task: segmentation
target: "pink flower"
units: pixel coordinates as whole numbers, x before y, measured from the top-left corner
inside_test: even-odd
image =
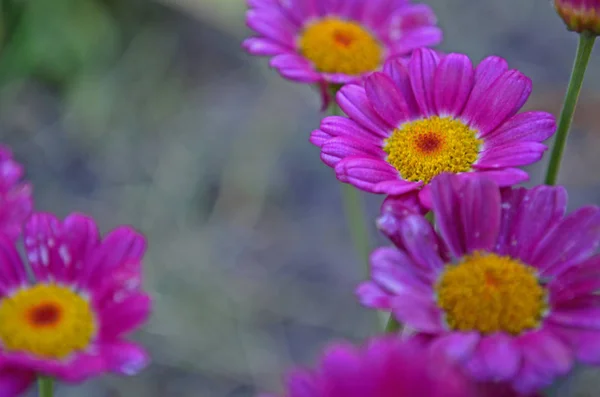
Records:
[[[75,213],[61,221],[51,214],[38,213],[31,216],[24,228],[25,247],[30,266],[36,280],[33,284],[28,281],[27,270],[11,240],[0,235],[0,340],[0,396],[14,396],[25,390],[37,374],[48,376],[70,383],[77,383],[106,372],[125,375],[135,374],[147,365],[149,358],[142,348],[126,340],[126,336],[146,321],[152,308],[150,298],[141,288],[141,262],[146,246],[144,237],[128,226],[120,226],[101,239],[96,224],[91,218]]]
[[[21,233],[23,223],[31,213],[33,209],[32,188],[30,184],[21,182],[22,177],[24,173],[23,167],[12,158],[12,153],[10,149],[0,144],[0,233],[3,233],[13,240],[17,240]]]
[[[410,54],[414,49],[438,44],[442,38],[442,31],[436,25],[436,17],[428,6],[420,4],[410,4],[408,0],[343,1],[337,0],[248,0],[249,9],[246,19],[248,26],[256,32],[257,36],[244,40],[243,47],[253,55],[273,56],[270,65],[278,70],[283,77],[299,82],[319,84],[324,90],[331,84],[341,84],[357,80],[361,75],[380,69],[386,59]]]
[[[456,361],[476,380],[509,382],[519,392],[529,392],[549,385],[557,378],[570,372],[575,361],[595,365],[600,364],[600,296],[596,293],[600,286],[600,255],[595,255],[600,239],[600,210],[596,207],[585,207],[565,216],[567,193],[562,187],[539,186],[530,190],[519,188],[502,190],[489,178],[469,178],[443,173],[431,183],[431,196],[436,228],[418,213],[408,211],[384,212],[378,221],[380,228],[397,247],[376,249],[371,256],[371,280],[360,285],[356,293],[365,306],[391,311],[397,320],[410,330],[432,339],[431,348]]]
[[[413,339],[405,340],[388,336],[373,339],[363,347],[357,348],[348,344],[340,343],[330,346],[325,352],[316,370],[297,370],[289,373],[285,397],[378,397],[401,396],[446,397],[511,397],[517,394],[504,385],[479,385],[470,381],[445,360],[429,352],[425,351],[421,343]]]
[[[321,160],[335,170],[338,179],[365,191],[391,195],[399,195],[420,189],[420,202],[428,207],[428,183],[441,172],[463,173],[475,173],[488,176],[502,186],[509,186],[528,179],[527,172],[514,168],[538,161],[547,147],[541,143],[555,132],[555,119],[551,114],[543,112],[528,112],[516,114],[531,93],[531,80],[519,72],[508,68],[506,61],[497,57],[487,57],[475,69],[466,55],[451,54],[441,57],[431,49],[418,49],[408,61],[398,59],[387,62],[383,72],[376,72],[365,78],[363,86],[356,84],[345,85],[337,94],[337,102],[348,117],[333,116],[324,118],[319,129],[312,132],[311,142],[321,148]]]
[[[554,0],[555,9],[559,15],[567,25],[568,29],[579,33],[586,32],[596,35],[600,35],[600,0]]]

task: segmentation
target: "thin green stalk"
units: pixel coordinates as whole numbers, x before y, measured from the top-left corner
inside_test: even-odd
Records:
[[[585,32],[580,34],[578,47],[572,70],[570,79],[558,123],[555,140],[548,167],[545,180],[546,185],[552,185],[556,184],[558,174],[566,142],[581,89],[585,73],[595,41],[595,36]]]
[[[53,397],[54,381],[52,378],[43,376],[38,376],[38,396],[41,397]]]
[[[342,184],[342,193],[344,209],[347,222],[354,248],[368,271],[368,267],[370,250],[370,240],[363,203],[358,189],[351,185],[346,184]],[[330,109],[331,115],[340,115],[341,111],[335,102],[333,102]]]

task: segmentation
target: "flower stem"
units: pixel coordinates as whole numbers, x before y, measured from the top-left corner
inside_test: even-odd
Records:
[[[353,245],[362,262],[364,263],[368,271],[370,248],[370,239],[362,200],[358,189],[351,185],[347,184],[342,184],[342,195],[345,214]],[[334,115],[338,115],[342,114],[341,110],[334,101],[330,108],[330,114]]]
[[[38,376],[38,396],[41,397],[53,397],[53,391],[54,381],[52,378],[44,376]]]
[[[561,161],[572,121],[575,108],[577,104],[585,73],[595,41],[595,36],[586,32],[582,32],[579,37],[579,42],[566,94],[564,100],[558,124],[555,141],[551,155],[546,175],[545,182],[548,186],[556,183]]]

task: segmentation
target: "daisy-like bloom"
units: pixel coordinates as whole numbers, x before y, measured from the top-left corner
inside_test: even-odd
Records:
[[[600,239],[600,210],[596,207],[585,207],[565,216],[567,195],[562,187],[538,186],[529,190],[522,188],[501,188],[489,178],[470,178],[445,173],[435,178],[431,186],[431,197],[436,229],[421,215],[389,202],[378,222],[379,227],[396,246],[376,249],[371,256],[371,279],[357,288],[358,297],[366,306],[390,311],[410,331],[431,339],[431,348],[456,361],[477,381],[507,381],[519,392],[530,392],[548,385],[571,370],[575,361],[595,365],[600,364],[600,296],[596,293],[600,286],[600,256],[596,252]]]
[[[106,372],[128,375],[136,374],[149,362],[148,356],[142,348],[123,339],[131,332],[145,322],[149,315],[151,304],[149,296],[141,290],[141,263],[146,245],[144,237],[128,226],[118,227],[101,239],[96,225],[92,219],[78,214],[72,214],[62,221],[49,214],[38,213],[31,216],[24,227],[25,248],[31,271],[36,279],[33,283],[28,280],[28,270],[20,258],[13,241],[0,234],[0,396],[16,396],[28,387],[36,375],[46,375],[73,384]]]
[[[337,93],[337,102],[348,117],[333,116],[324,118],[318,130],[312,131],[311,142],[321,148],[321,159],[335,170],[338,179],[365,191],[391,195],[398,195],[419,189],[421,202],[428,206],[429,182],[441,172],[462,173],[476,173],[486,175],[504,187],[529,179],[527,173],[516,168],[539,160],[547,148],[542,142],[555,132],[555,118],[549,113],[533,111],[516,114],[531,93],[531,80],[516,70],[509,70],[506,61],[494,56],[486,58],[475,69],[466,55],[450,54],[441,57],[431,49],[418,49],[408,61],[397,59],[386,63],[384,71],[374,73],[364,79],[364,85],[348,84]]]
[[[23,167],[13,159],[12,153],[10,149],[0,144],[0,233],[7,235],[10,239],[15,240],[20,236],[23,224],[33,209],[32,188],[30,184],[21,181],[24,173]]]
[[[410,54],[414,49],[438,44],[442,38],[442,31],[436,25],[436,17],[428,6],[420,4],[410,4],[408,0],[373,0],[365,1],[321,0],[248,0],[249,10],[246,18],[248,26],[256,32],[257,36],[245,40],[243,46],[253,55],[273,56],[270,65],[278,70],[283,77],[299,82],[319,84],[324,91],[332,84],[336,85],[356,80],[365,74],[380,69],[387,59]]]
[[[579,33],[588,32],[596,35],[600,35],[600,0],[554,0],[555,9],[567,26],[568,29]]]

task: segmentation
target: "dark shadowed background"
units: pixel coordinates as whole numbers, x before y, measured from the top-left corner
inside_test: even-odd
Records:
[[[245,26],[243,0],[39,0],[2,2],[2,49],[0,55],[0,123],[2,141],[11,145],[33,181],[38,209],[64,215],[75,210],[95,215],[104,231],[121,223],[132,223],[147,235],[150,245],[146,261],[146,284],[156,300],[151,322],[135,336],[151,350],[154,363],[135,378],[105,378],[77,387],[60,388],[60,396],[120,397],[189,396],[247,397],[261,390],[280,391],[282,372],[294,363],[311,364],[323,345],[338,337],[357,341],[377,331],[375,314],[362,309],[354,300],[353,289],[365,271],[351,247],[340,204],[340,188],[331,170],[320,162],[317,149],[308,144],[308,135],[319,123],[319,98],[311,88],[284,81],[264,61],[242,53],[240,42],[249,32]],[[548,0],[427,0],[437,13],[446,37],[440,50],[467,53],[477,62],[491,53],[502,56],[533,79],[534,91],[527,108],[558,112],[575,49],[577,37],[564,29]],[[600,50],[591,62],[560,180],[569,188],[571,207],[600,202]],[[579,374],[569,395],[593,396],[598,372],[589,371]],[[375,217],[382,197],[368,196],[368,210]],[[544,163],[530,168],[533,181],[539,183]]]

